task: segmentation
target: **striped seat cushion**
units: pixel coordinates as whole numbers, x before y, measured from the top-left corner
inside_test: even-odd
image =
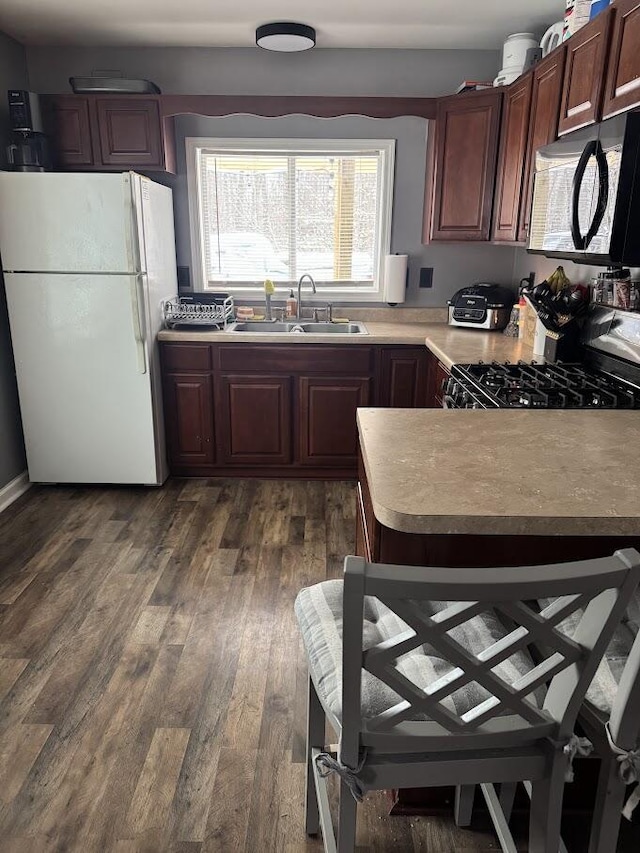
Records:
[[[342,645],[343,614],[342,609],[343,581],[333,579],[302,590],[296,598],[295,609],[308,659],[310,672],[320,699],[326,711],[341,721]],[[454,668],[436,649],[424,645],[401,657],[396,664],[398,671],[423,689]],[[397,615],[376,598],[366,597],[364,611],[363,648],[367,649],[410,629]],[[505,630],[493,613],[485,613],[450,631],[449,636],[474,653],[478,653],[506,634]],[[402,701],[397,692],[363,669],[361,691],[361,705],[363,718],[371,718]],[[442,701],[452,711],[461,715],[489,697],[490,693],[473,681]],[[511,684],[534,666],[527,652],[519,652],[495,667],[495,673]],[[447,602],[421,602],[421,607],[430,615],[447,606]],[[414,720],[428,719],[422,714],[415,714]]]
[[[619,684],[627,659],[640,628],[640,591],[636,590],[625,616],[616,630],[586,695],[586,701],[607,717],[610,715]],[[576,612],[560,624],[559,628],[569,636],[573,636],[579,620],[580,612]],[[538,602],[541,609],[549,605],[554,599],[542,599]]]

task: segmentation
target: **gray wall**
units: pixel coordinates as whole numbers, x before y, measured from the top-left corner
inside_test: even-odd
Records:
[[[253,48],[81,48],[31,47],[27,49],[30,84],[38,92],[68,91],[68,77],[98,70],[120,71],[127,76],[151,79],[166,93],[436,96],[454,91],[462,78],[493,79],[499,69],[500,55],[497,51],[327,49],[298,54],[277,54]],[[481,279],[510,283],[513,272],[513,249],[487,246],[421,246],[427,122],[411,118],[383,121],[352,117],[328,120],[297,116],[273,120],[244,115],[217,119],[187,116],[177,119],[179,175],[169,181],[175,192],[178,258],[181,265],[191,265],[184,149],[184,136],[209,136],[372,137],[397,139],[397,161],[392,250],[411,254],[409,304],[439,306],[460,286]],[[420,265],[434,267],[434,288],[429,290],[416,288]]]
[[[571,261],[565,261],[557,259],[549,259],[539,255],[531,255],[523,249],[516,250],[513,274],[513,279],[517,283],[531,272],[535,272],[535,281],[539,282],[543,280],[556,269],[558,265],[562,265],[572,284],[589,284],[591,278],[604,269],[600,267],[594,267],[582,264],[576,264]],[[640,269],[631,269],[633,279],[640,280]]]
[[[0,272],[0,489],[24,470],[26,465],[15,379],[15,372],[11,347],[4,287]],[[14,87],[27,87],[27,70],[24,48],[16,42],[0,32],[0,170],[6,167],[6,146],[8,139],[8,120],[6,104],[6,89]]]
[[[218,48],[28,47],[27,54],[30,82],[35,92],[69,92],[68,77],[90,74],[97,70],[117,70],[130,77],[140,77],[152,80],[166,93],[207,94],[274,94],[435,96],[452,92],[464,78],[493,80],[500,68],[501,55],[498,51],[464,50],[319,49],[298,54],[280,54],[253,48]]]
[[[372,138],[396,140],[396,161],[391,252],[410,254],[410,269],[407,305],[442,306],[457,288],[474,281],[483,280],[511,283],[513,273],[513,250],[507,247],[481,246],[423,246],[422,241],[422,227],[426,157],[427,121],[409,117],[387,120],[379,120],[353,116],[330,119],[295,116],[272,119],[244,115],[221,118],[182,116],[176,120],[179,172],[172,182],[176,215],[176,237],[179,264],[191,266],[191,257],[185,151],[184,141],[186,137],[224,137],[249,138],[272,137],[297,138]],[[433,266],[433,289],[418,289],[420,266]]]

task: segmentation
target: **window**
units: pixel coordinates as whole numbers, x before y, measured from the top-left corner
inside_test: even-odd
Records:
[[[331,294],[354,299],[382,299],[382,260],[390,250],[390,237],[394,141],[358,140],[273,140],[187,139],[187,153],[193,254],[197,289],[227,290],[237,295],[251,296],[262,292],[264,279],[269,278],[283,290],[306,272],[312,275],[324,299]]]

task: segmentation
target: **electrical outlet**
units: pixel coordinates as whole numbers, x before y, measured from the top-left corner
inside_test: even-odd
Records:
[[[433,285],[433,268],[427,267],[420,267],[419,288],[431,288]]]

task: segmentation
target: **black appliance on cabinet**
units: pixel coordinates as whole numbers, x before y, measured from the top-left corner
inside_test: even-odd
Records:
[[[628,113],[570,134],[536,151],[534,189],[528,247],[529,252],[596,265],[640,266],[640,113]]]
[[[50,167],[50,158],[48,140],[44,131],[38,95],[24,90],[8,90],[8,98],[9,118],[11,134],[10,143],[7,148],[7,155],[10,167],[15,171],[44,171]]]

